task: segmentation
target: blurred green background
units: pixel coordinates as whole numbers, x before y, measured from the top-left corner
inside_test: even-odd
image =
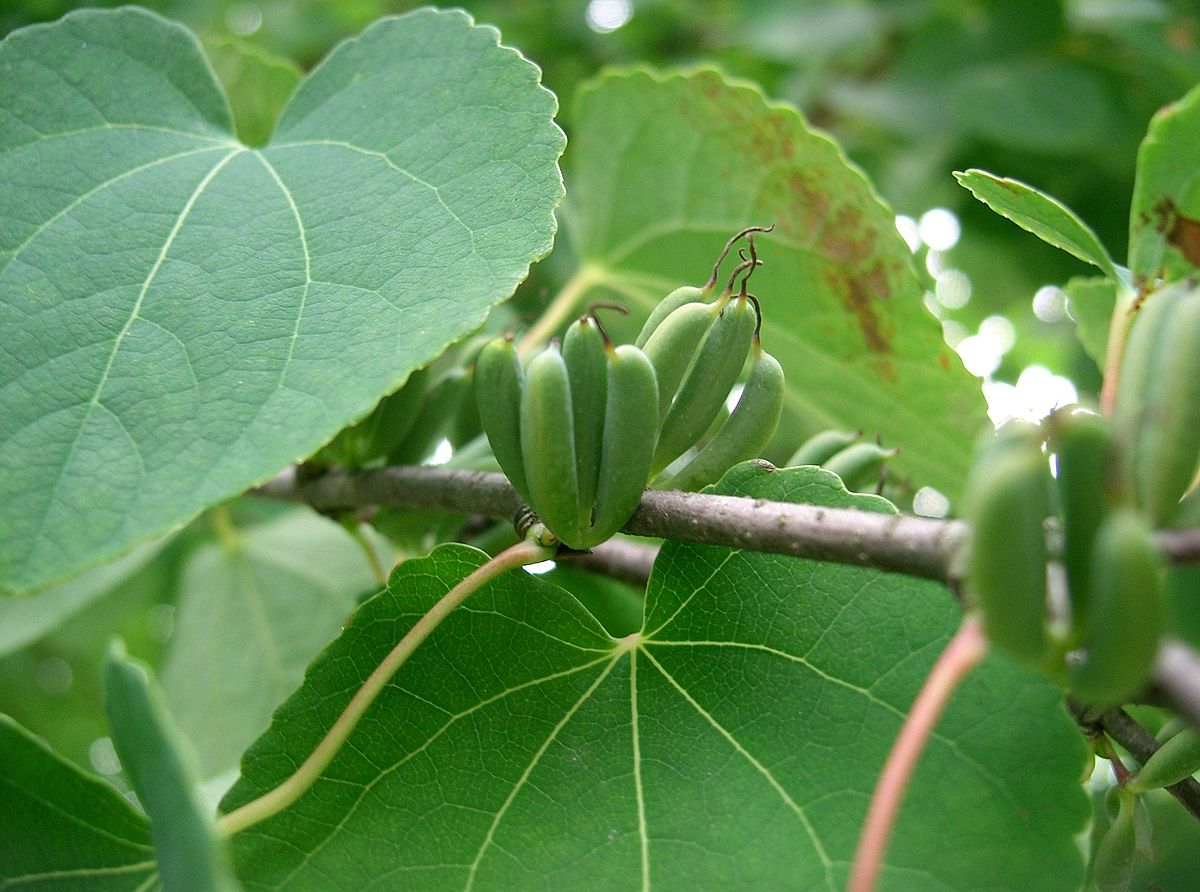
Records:
[[[971,371],[981,377],[995,415],[1041,415],[1056,402],[1095,398],[1100,372],[1078,342],[1061,285],[1092,270],[993,214],[957,185],[950,172],[974,166],[1025,181],[1061,199],[1093,227],[1118,262],[1124,260],[1137,148],[1153,113],[1200,82],[1200,5],[1193,0],[900,0],[877,2],[598,0],[553,3],[480,0],[459,4],[542,67],[545,84],[559,96],[569,138],[573,89],[606,65],[649,64],[659,66],[711,64],[761,85],[768,96],[796,104],[813,124],[834,135],[899,215],[898,226],[915,251],[928,291],[926,302]],[[207,519],[193,525],[113,592],[38,641],[0,656],[0,708],[48,738],[63,755],[107,775],[117,772],[99,706],[98,658],[102,642],[114,632],[124,635],[134,653],[156,664],[171,631],[179,568],[193,548],[214,538]],[[302,72],[317,64],[329,48],[379,17],[418,5],[386,0],[154,0],[144,4],[189,26],[201,37],[232,97],[244,140],[266,141],[279,106]],[[1194,888],[1194,865],[1183,854],[1200,844],[1200,832],[1172,802],[1161,802],[1161,860],[1145,866],[1136,888]],[[58,0],[2,0],[0,33],[61,15],[79,5]],[[238,504],[234,516],[246,528],[271,518],[277,509]],[[540,291],[555,273],[537,270],[525,291]]]

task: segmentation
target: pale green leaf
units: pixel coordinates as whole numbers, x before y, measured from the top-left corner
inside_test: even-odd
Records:
[[[556,164],[564,138],[552,121],[556,100],[538,84],[539,70],[461,12],[421,11],[380,21],[335,50],[299,85],[269,146],[252,150],[233,139],[228,105],[193,35],[143,10],[76,11],[58,23],[14,31],[0,46],[0,374],[0,590],[36,589],[164,531],[312,452],[451,342],[478,326],[550,247],[562,184]]]
[[[1142,286],[1154,284],[1157,279],[1171,281],[1195,276],[1200,266],[1200,181],[1196,161],[1200,148],[1200,86],[1163,109],[1153,118],[1138,153],[1137,168],[1130,219],[1129,264],[1136,283]]]
[[[788,385],[781,435],[786,455],[810,432],[827,427],[870,430],[901,449],[897,469],[956,497],[969,463],[969,444],[987,421],[979,385],[943,341],[938,324],[924,308],[909,249],[897,233],[893,215],[835,143],[808,128],[794,108],[768,102],[754,86],[729,82],[713,71],[662,74],[640,70],[606,75],[581,89],[573,116],[567,219],[585,274],[634,308],[635,322],[675,286],[703,283],[725,239],[746,225],[775,223],[775,231],[758,239],[763,264],[750,288],[764,303],[764,346],[783,363]]]
[[[186,741],[171,720],[160,692],[143,663],[130,659],[122,643],[114,642],[110,647],[104,670],[105,698],[115,748],[122,765],[148,815],[160,873],[166,889],[194,892],[232,892],[239,887],[232,875],[224,849],[215,836],[212,818],[204,813],[196,793],[194,762]]]
[[[960,184],[991,209],[1049,244],[1101,269],[1110,278],[1117,280],[1117,272],[1113,261],[1095,233],[1073,211],[1051,196],[1018,180],[1000,177],[983,170],[972,169],[954,173]]]
[[[1076,325],[1076,334],[1086,351],[1102,371],[1105,366],[1108,335],[1119,286],[1116,280],[1105,277],[1077,277],[1071,279],[1064,287],[1068,300],[1068,310]]]
[[[183,570],[178,599],[178,617],[162,671],[162,684],[176,721],[199,753],[201,776],[208,778],[235,767],[242,752],[267,727],[273,710],[300,684],[305,667],[351,617],[359,594],[379,587],[359,546],[338,524],[303,508],[276,521],[229,533],[224,541],[205,546],[190,557]]]
[[[158,540],[137,547],[130,553],[108,564],[92,569],[88,572],[67,582],[56,585],[29,597],[0,599],[0,656],[9,653],[37,640],[94,602],[107,595],[126,582],[162,550],[166,540]]]
[[[615,640],[564,590],[517,571],[483,588],[430,637],[387,687],[313,788],[286,810],[234,837],[235,864],[248,888],[431,889],[709,888],[841,890],[876,776],[920,683],[960,617],[949,592],[934,583],[868,570],[715,547],[666,543],[648,586],[643,630]],[[1079,733],[1061,708],[1061,691],[999,657],[987,661],[957,694],[925,752],[902,810],[880,888],[888,890],[979,888],[1027,892],[1078,888],[1084,865],[1072,838],[1083,827],[1088,807],[1077,780],[1085,753]],[[278,784],[305,758],[376,663],[432,603],[485,558],[466,546],[449,545],[399,567],[389,589],[362,606],[352,626],[312,664],[304,683],[245,757],[242,778],[223,804],[229,810]],[[719,486],[723,493],[890,511],[881,498],[849,495],[829,473],[808,467],[770,473],[750,463],[734,469]]]
[[[116,789],[51,752],[36,737],[4,715],[0,715],[0,868],[0,888],[52,892],[83,888],[96,892],[130,892],[149,888],[157,871],[147,821]]]
[[[229,98],[238,136],[246,145],[261,146],[268,142],[284,106],[303,76],[301,69],[288,59],[271,54],[259,47],[231,37],[205,39],[204,47],[216,73]]]

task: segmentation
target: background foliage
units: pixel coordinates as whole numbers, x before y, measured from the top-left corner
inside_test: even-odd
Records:
[[[1047,246],[988,211],[955,182],[949,171],[981,167],[1035,185],[1062,200],[1091,225],[1116,261],[1124,262],[1136,150],[1153,113],[1200,81],[1200,13],[1192,3],[1145,0],[827,2],[591,2],[462,3],[478,21],[499,26],[505,40],[543,68],[543,83],[564,100],[605,64],[715,64],[731,75],[756,81],[768,96],[798,105],[810,123],[831,134],[889,204],[913,224],[905,231],[926,286],[925,305],[942,320],[946,340],[984,380],[992,407],[1008,411],[1034,391],[1005,386],[1063,375],[1084,399],[1094,397],[1100,376],[1094,360],[1080,344],[1056,286],[1093,273],[1091,267]],[[206,755],[200,772],[218,788],[244,746],[266,727],[273,704],[297,683],[308,657],[289,659],[251,622],[226,654],[195,654],[163,647],[185,626],[281,609],[282,597],[313,619],[313,640],[328,641],[345,609],[373,582],[354,545],[328,522],[271,506],[234,502],[220,517],[202,516],[165,544],[154,545],[42,595],[39,614],[20,617],[21,602],[0,602],[0,708],[49,741],[62,756],[124,784],[108,733],[101,692],[103,644],[114,632],[159,673],[179,723]],[[234,103],[239,137],[253,146],[266,143],[281,105],[301,78],[332,46],[380,17],[414,5],[363,0],[345,3],[292,0],[261,2],[147,2],[198,33]],[[1188,859],[1177,857],[1200,837],[1172,802],[1157,810],[1160,859],[1139,869],[1138,888],[1187,888]],[[250,724],[228,737],[205,727],[206,698],[233,678],[245,682]],[[574,271],[557,251],[520,289],[517,309],[531,319]],[[265,572],[284,533],[332,554],[294,579]],[[61,15],[75,4],[16,0],[0,9],[0,32]],[[99,803],[94,820],[131,823],[130,864],[145,862],[146,832],[115,803]],[[201,612],[194,605],[195,580],[223,580],[221,610]],[[569,135],[606,124],[586,119],[587,107],[564,102],[558,120]],[[559,236],[579,239],[578,255],[601,260],[612,244],[582,228]],[[28,740],[5,725],[2,741],[8,753],[28,753]],[[751,175],[761,160],[749,152],[733,160],[739,173]],[[1066,290],[1072,297],[1096,286],[1079,281]]]

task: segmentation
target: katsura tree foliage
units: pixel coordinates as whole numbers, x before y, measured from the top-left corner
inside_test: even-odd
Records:
[[[0,45],[0,639],[5,679],[79,680],[57,716],[4,691],[12,716],[0,718],[0,889],[844,888],[1053,890],[1131,888],[1188,847],[1182,808],[1200,812],[1195,735],[1195,576],[1198,354],[1196,140],[1200,95],[1192,92],[1154,119],[1138,158],[1126,264],[1072,209],[1029,184],[974,168],[956,175],[979,200],[1098,273],[1072,285],[1081,341],[1106,374],[1092,406],[992,438],[982,393],[923,304],[924,286],[890,209],[840,146],[754,84],[706,66],[609,68],[582,83],[562,109],[533,62],[462,12],[424,9],[372,23],[309,70],[132,8],[81,11],[11,32]],[[689,285],[718,319],[740,307],[749,355],[776,357],[783,389],[757,431],[764,458],[735,464],[699,495],[678,496],[666,471],[624,529],[662,542],[618,536],[595,553],[639,557],[640,572],[559,550],[554,510],[587,447],[605,470],[583,501],[584,520],[605,513],[605,483],[627,459],[647,462],[668,412],[647,411],[545,423],[568,384],[533,369],[582,313],[609,372],[586,383],[618,394],[614,366],[665,296]],[[918,487],[934,487],[969,524],[904,516]],[[489,349],[506,350],[521,381],[506,393],[484,373]],[[1083,784],[1100,755],[1119,785],[1112,804]],[[173,630],[129,622],[132,609],[173,603]],[[511,416],[540,432],[503,443],[494,419],[513,397]],[[667,361],[641,366],[652,404]],[[720,443],[720,414],[687,442]],[[729,265],[709,276],[720,247],[737,232]],[[753,364],[732,416],[756,397]],[[648,417],[642,444],[619,426]],[[519,568],[560,556],[543,576]],[[271,494],[320,508],[266,503]]]

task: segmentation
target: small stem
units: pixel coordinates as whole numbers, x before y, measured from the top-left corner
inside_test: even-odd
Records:
[[[968,616],[938,659],[921,689],[892,748],[876,786],[860,838],[847,888],[848,892],[871,892],[875,887],[882,861],[900,803],[921,752],[951,696],[961,682],[986,655],[987,645],[978,617]]]
[[[310,788],[333,759],[353,731],[362,716],[401,666],[450,613],[488,582],[508,571],[550,558],[555,550],[527,539],[503,551],[469,574],[436,603],[402,638],[372,672],[306,760],[293,774],[267,793],[218,818],[216,826],[219,835],[230,836],[264,820],[288,807]]]
[[[349,518],[341,524],[350,536],[357,542],[364,554],[380,587],[386,587],[388,582],[388,575],[369,540],[363,532],[356,518]]]
[[[592,266],[584,265],[568,280],[550,302],[535,324],[528,330],[518,346],[518,353],[523,359],[545,343],[553,336],[568,318],[586,292],[602,278],[598,269]]]
[[[1141,304],[1139,292],[1128,290],[1119,283],[1106,344],[1105,364],[1101,391],[1099,399],[1099,408],[1102,415],[1111,416],[1114,409],[1121,366],[1130,327]]]
[[[232,520],[231,512],[228,503],[224,503],[213,508],[210,515],[214,530],[220,543],[227,549],[231,551],[238,551],[242,545],[242,538]]]

